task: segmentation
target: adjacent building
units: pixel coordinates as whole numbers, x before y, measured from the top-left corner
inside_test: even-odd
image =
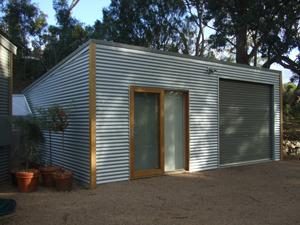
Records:
[[[10,122],[9,118],[12,112],[12,89],[13,59],[13,55],[15,55],[17,50],[16,46],[8,39],[4,33],[0,32],[0,182],[7,180],[8,176],[9,154],[10,145],[11,141]]]

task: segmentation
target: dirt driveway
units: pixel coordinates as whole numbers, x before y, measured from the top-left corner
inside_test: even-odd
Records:
[[[184,224],[215,225],[219,224],[228,225],[260,225],[285,225],[289,224],[294,225],[300,224],[300,161],[273,162],[249,166],[237,167],[196,173],[167,176],[101,185],[94,190],[87,190],[78,188],[74,191],[69,193],[59,193],[43,189],[38,192],[29,194],[20,194],[9,190],[5,187],[0,187],[0,197],[11,197],[16,199],[18,206],[16,214],[10,218],[0,219],[0,224],[37,225],[63,225],[67,224],[74,225],[121,224],[119,225],[151,224],[155,225],[162,224]]]

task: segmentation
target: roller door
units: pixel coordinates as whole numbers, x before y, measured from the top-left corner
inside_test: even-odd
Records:
[[[259,160],[270,159],[272,150],[272,134],[271,130],[272,124],[272,86],[261,84],[227,80],[222,80],[221,78],[219,85],[219,105],[220,125],[219,129],[220,139],[220,164],[222,165],[247,162]]]

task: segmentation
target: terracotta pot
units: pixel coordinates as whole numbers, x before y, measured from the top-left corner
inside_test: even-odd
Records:
[[[37,190],[39,178],[39,171],[36,169],[27,169],[29,170],[25,170],[16,172],[16,176],[17,180],[18,188],[20,192],[25,192],[23,193],[31,192]]]
[[[47,166],[43,167],[40,167],[40,170],[42,178],[42,184],[47,187],[52,187],[56,184],[55,183],[53,176],[56,171],[59,170],[59,167],[53,166]]]
[[[72,172],[67,170],[61,169],[57,171],[54,174],[55,183],[57,191],[71,191],[72,187],[73,178],[72,173]]]

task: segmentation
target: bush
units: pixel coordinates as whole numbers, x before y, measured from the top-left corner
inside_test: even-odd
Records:
[[[20,143],[19,148],[17,152],[17,156],[20,157],[21,160],[25,166],[25,169],[28,169],[31,164],[35,163],[39,163],[39,144],[44,141],[44,139],[42,131],[41,132],[39,121],[33,117],[26,117],[22,118],[18,118],[14,120],[13,121],[14,126],[19,130],[20,134]]]

